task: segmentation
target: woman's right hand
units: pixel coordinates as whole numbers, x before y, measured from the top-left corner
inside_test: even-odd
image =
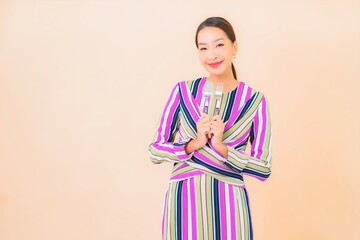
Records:
[[[206,145],[206,144],[208,141],[208,134],[210,130],[210,120],[208,114],[204,113],[201,113],[201,115],[199,119],[196,123],[197,129],[197,138],[196,140],[199,147],[200,148],[201,148]]]
[[[196,123],[197,131],[197,137],[196,139],[192,139],[186,144],[185,149],[186,154],[188,154],[205,146],[208,141],[208,134],[210,130],[210,121],[209,117],[206,113],[202,113],[199,119]]]

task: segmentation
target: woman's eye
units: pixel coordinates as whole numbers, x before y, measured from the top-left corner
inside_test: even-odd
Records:
[[[216,45],[220,47],[224,46],[225,45],[221,43],[221,44]]]
[[[200,51],[206,50],[206,48],[200,48]]]

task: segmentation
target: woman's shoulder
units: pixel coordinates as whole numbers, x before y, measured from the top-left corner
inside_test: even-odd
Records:
[[[184,85],[182,86],[186,86],[190,89],[194,89],[195,88],[197,89],[198,87],[205,78],[203,77],[197,77],[199,78],[190,79],[186,80],[178,81],[174,83],[174,88],[179,88],[177,87]]]
[[[258,89],[258,88],[251,85],[247,84],[247,82],[242,81],[243,86],[242,90],[242,94],[246,94],[248,96],[255,96],[260,97],[260,99],[266,98],[265,97],[265,95],[263,91]]]
[[[201,84],[199,83],[205,78],[203,77],[197,77],[199,78],[195,78],[186,80],[178,81],[178,84],[187,84],[189,86]]]

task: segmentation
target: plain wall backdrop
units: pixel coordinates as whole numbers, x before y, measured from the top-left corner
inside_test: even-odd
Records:
[[[171,164],[155,165],[151,163],[147,149],[156,130],[156,126],[172,86],[178,81],[191,80],[207,75],[199,61],[194,39],[196,29],[200,22],[211,16],[223,16],[233,25],[239,42],[239,49],[235,62],[238,78],[266,95],[270,105],[273,135],[273,173],[265,183],[246,177],[256,240],[310,240],[360,239],[360,202],[359,177],[360,115],[359,111],[360,67],[360,2],[355,0],[299,1],[284,0],[222,1],[147,1],[73,0],[1,0],[0,5],[0,240],[70,240],[161,239],[161,215],[163,199],[172,168]]]

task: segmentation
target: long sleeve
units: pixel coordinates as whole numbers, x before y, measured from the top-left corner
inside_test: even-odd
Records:
[[[151,161],[156,164],[161,163],[165,161],[170,162],[175,162],[184,161],[192,157],[193,153],[186,154],[185,150],[185,146],[188,140],[184,140],[176,143],[174,142],[175,136],[179,126],[180,100],[179,87],[177,83],[173,88],[164,108],[160,119],[158,123],[157,130],[151,144],[150,144],[148,149]]]
[[[239,150],[232,146],[227,145],[228,151],[228,158],[224,161],[227,165],[241,173],[253,176],[263,181],[269,177],[271,173],[272,146],[271,123],[269,107],[268,103],[264,96],[263,97],[258,108],[255,116],[253,120],[250,135],[251,151],[250,155],[245,153],[243,150]]]

